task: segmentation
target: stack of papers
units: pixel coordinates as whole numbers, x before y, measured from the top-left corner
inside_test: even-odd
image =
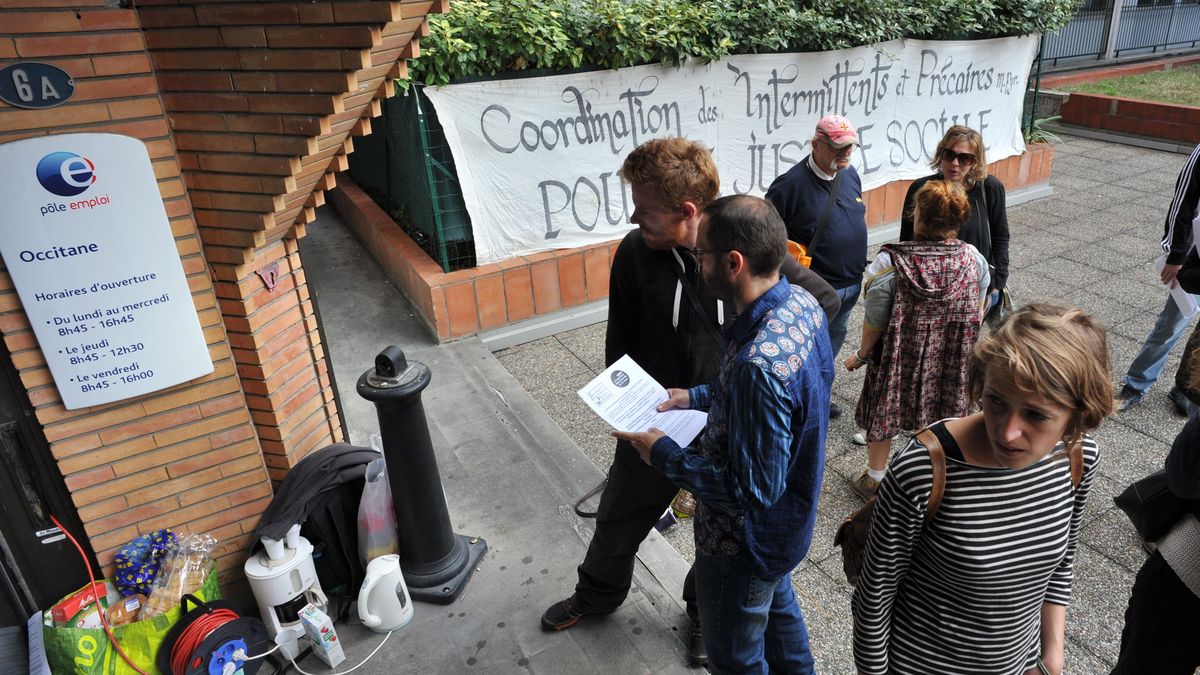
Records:
[[[706,412],[691,410],[671,410],[661,413],[656,410],[656,406],[668,399],[667,390],[651,377],[629,356],[625,355],[578,391],[579,396],[603,419],[617,431],[644,432],[653,427],[663,431],[682,447],[688,447],[707,423]]]

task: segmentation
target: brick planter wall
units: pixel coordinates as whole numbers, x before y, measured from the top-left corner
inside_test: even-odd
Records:
[[[1071,93],[1062,106],[1061,112],[1064,123],[1092,128],[1190,143],[1200,142],[1200,107],[1119,98],[1097,94]]]
[[[579,248],[536,253],[446,274],[400,227],[345,174],[341,174],[336,188],[328,192],[329,200],[398,288],[409,298],[431,335],[440,341],[455,339],[607,298],[609,267],[619,239]],[[988,169],[1012,192],[1049,182],[1054,154],[1053,145],[1033,144],[1023,154],[992,163]],[[864,193],[869,228],[898,222],[905,193],[913,181],[892,182]]]

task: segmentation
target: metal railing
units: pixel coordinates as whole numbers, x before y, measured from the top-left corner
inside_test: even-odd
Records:
[[[1102,59],[1106,51],[1106,39],[1110,32],[1112,9],[1111,0],[1108,6],[1079,10],[1067,25],[1057,31],[1045,34],[1043,57],[1051,65],[1056,65],[1062,59]]]
[[[355,141],[355,153],[349,155],[350,175],[446,272],[475,266],[474,240],[454,161],[433,107],[422,92],[423,86],[414,84],[408,92],[383,99],[382,128],[370,136]]]
[[[1168,5],[1148,6],[1124,6],[1121,10],[1118,34],[1114,52],[1117,57],[1140,53],[1150,54],[1169,49],[1194,48],[1200,43],[1200,5],[1173,3]]]
[[[1062,29],[1045,35],[1045,50],[1043,55],[1049,66],[1064,60],[1099,60],[1109,56],[1118,57],[1200,47],[1200,7],[1195,0],[1181,0],[1155,5],[1123,4],[1120,8],[1115,38],[1112,31],[1113,15],[1112,0],[1102,3],[1098,2],[1086,3]]]

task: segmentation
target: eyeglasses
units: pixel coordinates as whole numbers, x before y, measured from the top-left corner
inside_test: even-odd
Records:
[[[975,163],[976,156],[972,153],[957,153],[947,148],[942,150],[941,157],[944,162],[949,163],[953,163],[956,159],[960,165],[970,165]]]
[[[694,248],[690,251],[697,261],[698,264],[701,264],[702,256],[707,254],[722,253],[727,253],[733,250],[731,249],[706,249]]]

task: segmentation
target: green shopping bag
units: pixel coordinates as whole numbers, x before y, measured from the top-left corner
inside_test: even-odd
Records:
[[[54,626],[48,610],[43,615],[43,636],[46,654],[51,670],[54,674],[95,675],[136,675],[136,671],[130,667],[111,644],[103,629],[60,628]],[[156,655],[168,631],[182,616],[182,608],[177,606],[165,614],[113,628],[112,632],[126,654],[144,671],[150,675],[162,675],[155,664]],[[220,599],[215,565],[198,591],[193,594],[205,601]]]

